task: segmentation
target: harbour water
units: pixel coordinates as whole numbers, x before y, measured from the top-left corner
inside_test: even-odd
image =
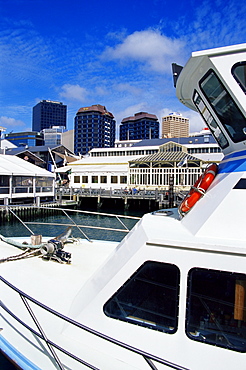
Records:
[[[43,226],[41,222],[61,224],[72,224],[65,215],[54,215],[43,218],[31,220],[38,223],[36,225],[27,225],[35,234],[39,234],[45,236],[50,236],[54,237],[65,231],[67,226]],[[107,217],[103,215],[82,214],[80,213],[73,216],[73,220],[79,225],[92,225],[98,227],[102,227],[122,229],[124,228],[115,217]],[[90,239],[98,239],[120,241],[127,233],[115,231],[105,231],[98,229],[83,228],[83,230]],[[23,236],[29,236],[30,232],[19,222],[15,222],[13,223],[7,223],[0,226],[0,234],[6,237]],[[16,370],[16,367],[10,362],[0,353],[0,369],[5,370]],[[127,219],[122,219],[129,230],[136,224],[137,220]],[[140,211],[133,211],[129,212],[125,212],[124,215],[140,217],[144,214]],[[72,235],[75,237],[83,237],[77,228],[73,228]],[[116,210],[109,209],[108,213],[116,213]],[[69,211],[68,215],[72,215]]]
[[[79,213],[66,210],[66,212],[73,221],[65,216],[61,211],[57,214],[43,217],[36,217],[32,219],[28,219],[29,222],[33,222],[33,224],[25,223],[27,227],[18,221],[1,225],[0,232],[4,237],[26,236],[30,236],[31,234],[28,228],[36,235],[49,236],[54,237],[64,232],[69,225],[73,225],[74,221],[83,231],[89,239],[120,241],[124,237],[125,233],[123,232],[124,228],[120,222],[116,217],[108,217],[103,211],[101,214],[93,213]],[[131,229],[137,221],[137,220],[121,217],[120,218],[128,229]],[[134,212],[121,214],[123,216],[131,216],[140,217],[144,214],[138,211]],[[82,237],[81,232],[75,227],[73,227],[72,236],[75,237]],[[122,232],[116,232],[101,230],[102,227],[118,229],[122,229]],[[99,229],[90,229],[89,226],[93,226]],[[111,210],[110,214],[117,214]],[[42,224],[46,222],[46,225]]]

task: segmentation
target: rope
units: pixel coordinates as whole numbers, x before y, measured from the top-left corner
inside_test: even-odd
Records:
[[[24,259],[40,255],[41,253],[41,248],[33,250],[34,249],[28,248],[23,252],[19,254],[13,256],[5,257],[7,258],[0,259],[0,263],[2,263],[12,261],[23,259]]]

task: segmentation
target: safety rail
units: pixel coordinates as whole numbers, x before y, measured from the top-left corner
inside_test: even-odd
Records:
[[[120,347],[130,351],[138,355],[143,357],[151,369],[158,370],[154,364],[153,361],[177,370],[188,370],[188,369],[156,356],[141,350],[97,331],[70,318],[62,314],[43,304],[32,297],[26,294],[2,277],[0,277],[0,280],[10,288],[19,294],[26,308],[33,320],[38,330],[35,330],[22,320],[14,313],[9,309],[5,305],[1,300],[0,305],[10,316],[16,320],[33,334],[45,342],[51,354],[55,360],[60,370],[65,370],[66,366],[62,364],[55,350],[57,350],[89,368],[95,370],[101,370],[68,351],[64,348],[55,343],[47,337],[43,329],[28,302],[29,301],[35,304],[46,311],[70,324],[106,341],[114,344]]]
[[[45,210],[63,211],[62,212],[70,222],[66,223],[58,222],[60,223],[51,222],[47,222],[23,221],[13,210],[10,206],[6,206],[6,209],[13,214],[26,229],[33,235],[36,234],[26,225],[43,225],[60,226],[73,227],[77,229],[87,240],[91,240],[82,229],[83,228],[98,230],[112,231],[126,233],[130,231],[129,229],[122,220],[122,218],[134,220],[138,221],[141,218],[139,217],[122,215],[106,213],[89,211],[78,210],[63,208],[45,207]],[[124,228],[117,228],[98,226],[77,224],[72,217],[68,214],[69,212],[74,213],[80,214],[84,214],[110,217],[115,218],[120,224]],[[30,206],[31,208],[35,209],[39,209],[43,207]]]

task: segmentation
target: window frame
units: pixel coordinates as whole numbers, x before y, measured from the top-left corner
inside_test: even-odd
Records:
[[[234,143],[238,143],[246,140],[246,118],[241,111],[238,106],[229,92],[226,88],[221,80],[213,69],[209,69],[205,75],[200,79],[199,84],[200,89],[205,97],[209,105],[212,109],[216,116],[219,120],[230,138]],[[213,97],[215,103],[216,99],[218,101],[214,104],[212,104],[212,97],[208,95],[208,90],[204,89],[205,81],[213,74],[215,78],[218,81],[219,85],[214,87],[214,91],[220,88],[224,90],[216,97]],[[234,112],[237,113],[237,117],[235,117],[231,120],[229,114],[225,114],[219,113],[219,105],[217,105],[217,102],[222,101],[228,99],[229,97],[230,104],[226,103],[226,113],[229,109],[234,109]],[[245,138],[240,131],[236,128],[235,130],[235,123],[240,124],[239,117],[245,122],[245,126],[241,128]],[[233,130],[235,133],[235,138],[232,132]],[[231,124],[233,120],[233,125]]]
[[[103,307],[103,311],[106,316],[112,319],[116,319],[131,324],[136,325],[170,334],[174,334],[178,328],[179,305],[180,287],[180,270],[177,265],[169,263],[156,261],[145,261],[123,284],[107,301]],[[160,298],[165,297],[165,307],[155,303],[160,303]],[[163,268],[164,274],[160,274],[161,268]],[[152,311],[154,306],[157,311]],[[152,277],[152,280],[147,278],[148,276]],[[169,281],[169,285],[163,282]],[[158,278],[155,283],[154,277]],[[175,286],[170,285],[173,278],[172,282]],[[168,315],[171,312],[173,316]],[[166,320],[166,324],[162,323]],[[158,318],[159,321],[154,321]],[[159,280],[162,279],[163,283]]]
[[[241,66],[245,66],[245,71],[246,69],[246,61],[243,61],[239,62],[234,65],[233,66],[231,70],[232,75],[239,85],[245,94],[246,94],[246,83],[244,84],[235,72],[236,68]]]
[[[212,345],[242,353],[246,353],[246,274],[242,273],[234,272],[198,267],[194,267],[188,272],[187,281],[186,321],[185,330],[187,337],[191,339],[205,344]],[[244,281],[245,299],[243,309],[243,320],[245,324],[237,331],[239,319],[235,318],[238,307],[236,303],[236,289],[237,281]],[[233,343],[239,343],[239,333],[243,335],[241,343],[238,347]],[[201,276],[204,272],[204,277]]]

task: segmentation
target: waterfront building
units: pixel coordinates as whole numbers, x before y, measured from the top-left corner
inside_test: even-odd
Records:
[[[60,167],[64,165],[68,162],[68,157],[74,154],[70,150],[62,145],[54,145],[50,146],[34,146],[26,148],[27,147],[23,147],[7,148],[5,151],[6,155],[12,156],[16,156],[36,165],[37,165],[50,171],[54,171],[55,168]],[[73,156],[70,158],[74,160]]]
[[[34,146],[40,146],[44,145],[44,137],[43,133],[31,131],[32,132],[19,132],[15,133],[11,132],[12,133],[5,134],[5,138],[16,146],[19,147],[27,146],[25,147]]]
[[[137,143],[141,141],[142,140],[115,140],[115,147],[121,148],[124,147],[130,147]]]
[[[168,189],[170,184],[170,178],[174,182],[175,186],[182,190],[188,190],[202,172],[205,166],[212,162],[219,162],[223,157],[221,150],[210,133],[184,138],[144,140],[137,142],[131,146],[108,148],[97,148],[93,149],[89,152],[89,156],[78,161],[71,163],[64,167],[58,169],[57,172],[69,172],[70,185],[72,188],[119,189],[136,187],[140,189]]]
[[[169,138],[188,137],[189,135],[189,120],[188,118],[184,118],[180,113],[170,113],[170,114],[162,118],[162,132],[161,137],[164,138]]]
[[[0,142],[0,154],[5,154],[6,150],[10,148],[17,148],[17,146],[13,144],[13,143],[6,139],[1,139]]]
[[[74,148],[75,154],[80,154],[84,155],[88,153],[92,148],[108,148],[114,146],[115,136],[115,120],[113,114],[107,110],[105,106],[104,106],[98,104],[87,107],[80,108],[77,113],[75,118],[74,131]]]
[[[32,126],[32,130],[39,132],[44,129],[51,128],[54,126],[63,126],[64,130],[66,128],[67,112],[67,106],[60,102],[53,101],[47,100],[41,100],[37,105],[33,107]]]
[[[140,112],[132,116],[123,119],[120,125],[120,141],[127,140],[133,140],[154,139],[159,138],[159,123],[158,119],[156,115],[145,112]]]
[[[16,156],[6,155],[0,155],[0,204],[4,205],[29,202],[36,202],[36,204],[43,201],[54,200],[54,194],[55,174],[52,173]]]

